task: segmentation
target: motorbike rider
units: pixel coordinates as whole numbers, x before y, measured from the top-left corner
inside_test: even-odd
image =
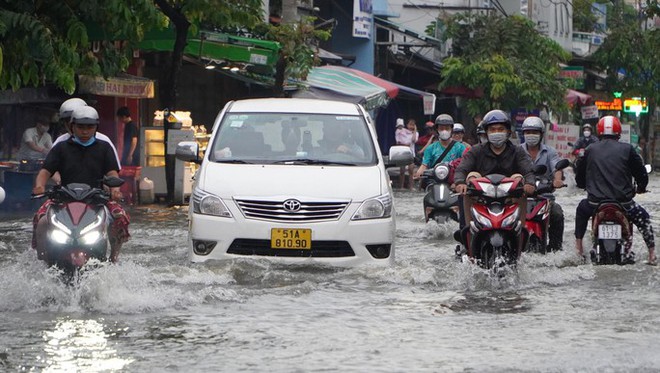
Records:
[[[533,162],[534,166],[541,165],[545,165],[547,169],[545,177],[552,181],[553,188],[562,188],[563,183],[563,170],[554,171],[556,165],[561,159],[555,149],[543,143],[542,142],[545,131],[545,124],[541,118],[534,116],[530,116],[525,119],[522,124],[522,131],[525,142],[520,145],[530,156]],[[561,250],[562,246],[564,226],[564,218],[563,211],[560,205],[554,202],[555,199],[553,194],[550,193],[542,195],[551,200],[550,207],[549,224],[548,231],[549,241],[548,248],[553,251],[557,250]]]
[[[582,130],[582,134],[579,138],[574,144],[572,154],[577,158],[582,157],[587,146],[599,141],[598,137],[592,135],[592,126],[588,123],[583,125]]]
[[[53,146],[60,142],[66,141],[72,137],[72,130],[70,125],[72,113],[74,109],[80,106],[87,106],[86,102],[79,98],[71,98],[62,103],[59,110],[59,117],[67,131],[67,133],[61,135],[53,142]],[[96,140],[107,142],[111,147],[117,159],[118,164],[121,165],[116,149],[112,141],[105,135],[97,131],[95,135]]]
[[[483,118],[482,124],[488,138],[488,143],[474,145],[463,157],[455,172],[455,192],[465,196],[467,189],[467,184],[471,179],[490,174],[501,174],[514,178],[518,178],[524,181],[524,193],[531,196],[535,189],[535,180],[532,161],[529,155],[520,147],[513,144],[509,139],[511,135],[511,123],[507,114],[501,110],[491,110]],[[461,229],[467,229],[471,220],[470,210],[472,202],[470,198],[464,198],[463,211],[465,215],[465,226]],[[525,220],[526,199],[521,197],[520,206],[520,219],[524,227]]]
[[[648,212],[633,200],[635,193],[645,193],[648,182],[648,176],[641,158],[630,144],[619,142],[622,129],[619,119],[613,116],[603,116],[597,124],[597,131],[600,141],[592,144],[585,150],[583,161],[578,163],[576,174],[576,183],[579,188],[585,188],[589,196],[580,202],[576,209],[575,232],[577,253],[583,255],[583,239],[589,220],[600,202],[606,200],[616,200],[624,207],[630,220],[637,226],[643,237],[649,252],[648,264],[656,264],[653,230]],[[627,253],[629,262],[634,262],[634,252]],[[636,190],[632,182],[633,177],[637,185]]]
[[[104,176],[111,176],[118,177],[119,164],[110,144],[104,141],[98,141],[95,135],[99,122],[98,112],[90,106],[77,106],[71,114],[71,126],[72,136],[67,140],[56,144],[48,154],[42,168],[37,175],[33,191],[34,196],[44,194],[47,181],[56,172],[60,172],[62,184],[81,183],[96,186]],[[106,204],[112,218],[109,235],[111,250],[110,258],[111,262],[116,262],[122,244],[130,237],[128,231],[129,218],[127,214],[117,202],[123,198],[120,188],[110,188],[112,200]],[[40,260],[44,256],[43,247],[38,246],[37,239],[40,235],[36,234],[37,230],[42,231],[46,226],[45,217],[48,206],[53,202],[49,200],[44,203],[34,217],[33,242],[33,247],[37,249]]]
[[[483,127],[483,122],[480,122],[477,127],[476,132],[478,139],[480,144],[484,144],[488,142],[488,138],[485,131]]]
[[[454,123],[453,118],[447,114],[439,114],[435,121],[435,128],[438,134],[439,141],[432,143],[425,149],[422,164],[414,175],[417,180],[423,175],[424,171],[440,162],[449,163],[461,158],[466,148],[465,144],[452,140],[452,133]],[[439,159],[445,152],[443,159]]]
[[[452,137],[454,140],[464,144],[468,150],[472,147],[465,141],[464,142],[465,130],[464,126],[460,123],[454,123],[454,125],[452,131]]]

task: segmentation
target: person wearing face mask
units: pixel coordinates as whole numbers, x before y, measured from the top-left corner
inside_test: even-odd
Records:
[[[96,187],[104,176],[118,177],[119,165],[115,154],[111,146],[108,142],[96,140],[96,132],[99,122],[98,112],[90,106],[77,106],[71,114],[71,137],[67,140],[56,144],[48,154],[42,168],[38,173],[32,193],[39,196],[45,192],[46,183],[54,173],[60,172],[62,184],[81,183]],[[111,250],[110,261],[115,262],[122,244],[129,238],[128,229],[129,217],[118,203],[123,197],[119,187],[110,188],[112,200],[107,202],[107,207],[113,220],[110,229],[109,235]],[[41,207],[33,219],[33,248],[37,249],[39,258],[44,257],[35,239],[41,235],[35,233],[39,229],[45,229],[45,216],[49,205],[54,202],[48,200]]]
[[[588,123],[583,125],[582,130],[582,136],[574,143],[572,154],[577,158],[582,157],[587,146],[599,141],[597,136],[592,135],[592,126]]]
[[[484,116],[481,124],[488,138],[488,142],[473,146],[463,157],[455,172],[454,179],[454,190],[462,196],[466,194],[468,180],[491,174],[500,174],[514,178],[518,178],[524,181],[524,193],[531,196],[535,190],[535,179],[532,160],[528,153],[520,147],[513,144],[509,139],[511,135],[511,122],[507,114],[501,110],[491,110]],[[472,202],[471,198],[463,198],[464,205],[461,212],[465,214],[460,228],[466,230],[472,218],[470,214]],[[526,198],[521,198],[519,205],[521,225],[525,225]]]
[[[439,163],[448,163],[461,158],[466,148],[463,143],[457,142],[452,139],[452,132],[454,124],[453,118],[447,114],[440,114],[435,121],[435,128],[438,134],[439,141],[432,143],[425,149],[422,164],[415,174],[415,179],[419,179],[426,170],[433,167]]]
[[[563,180],[564,176],[562,170],[554,171],[556,165],[561,159],[555,149],[542,143],[545,130],[545,124],[541,118],[534,116],[530,116],[523,121],[522,126],[522,131],[525,142],[520,145],[530,156],[533,162],[534,166],[541,165],[545,165],[547,170],[544,178],[553,180],[552,184],[554,188],[560,188],[564,185]],[[551,200],[550,207],[550,211],[548,233],[549,240],[548,249],[554,251],[561,250],[562,246],[564,226],[564,217],[562,208],[555,200],[554,195],[550,193],[542,195]]]

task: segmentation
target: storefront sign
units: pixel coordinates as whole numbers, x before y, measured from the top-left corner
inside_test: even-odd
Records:
[[[124,77],[112,77],[107,80],[102,77],[96,77],[80,75],[80,85],[79,89],[81,93],[87,93],[104,96],[138,98],[154,98],[154,83],[152,80],[136,77],[132,78]]]
[[[435,112],[435,108],[436,96],[433,94],[428,94],[430,95],[425,95],[422,97],[423,101],[423,105],[424,115],[433,115]]]
[[[564,66],[560,72],[560,78],[567,80],[572,80],[572,84],[569,84],[569,87],[575,89],[584,89],[584,66]]]
[[[372,31],[372,0],[354,0],[353,19],[353,24],[352,37],[366,38],[370,40]]]
[[[583,120],[590,119],[598,118],[599,117],[598,108],[595,104],[590,106],[585,106],[581,107],[581,115]]]
[[[637,114],[642,113],[648,113],[647,99],[643,98],[636,97],[634,98],[629,98],[624,100],[623,109],[624,113],[633,113]]]
[[[560,157],[563,158],[571,159],[572,147],[567,144],[570,142],[574,144],[579,137],[579,133],[580,127],[573,124],[565,124],[561,125],[553,126],[553,130],[547,131],[545,137],[544,135],[546,145],[554,147],[557,151]]]
[[[594,103],[600,111],[619,111],[623,110],[623,103],[621,99],[620,98],[616,98],[612,100],[614,101],[595,101]]]

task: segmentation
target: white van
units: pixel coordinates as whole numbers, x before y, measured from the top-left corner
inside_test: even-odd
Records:
[[[288,263],[324,263],[341,266],[350,266],[363,263],[392,264],[394,257],[395,227],[391,186],[377,142],[374,125],[368,113],[359,105],[342,102],[306,99],[271,98],[234,101],[227,104],[217,117],[207,150],[200,159],[196,142],[181,142],[177,148],[177,158],[202,163],[195,177],[190,204],[190,257],[193,262],[242,258],[265,258]],[[392,162],[404,163],[412,161],[412,154],[399,153]]]

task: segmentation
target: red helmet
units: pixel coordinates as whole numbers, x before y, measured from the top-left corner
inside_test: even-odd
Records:
[[[622,131],[622,127],[620,122],[618,118],[613,116],[604,116],[598,121],[597,128],[597,132],[598,136],[608,135],[613,136],[620,136]]]

